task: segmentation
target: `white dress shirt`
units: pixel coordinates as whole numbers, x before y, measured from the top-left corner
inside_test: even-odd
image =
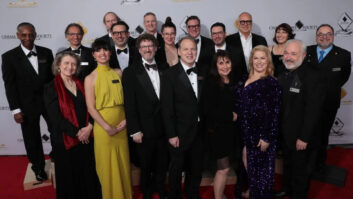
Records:
[[[129,53],[130,53],[128,45],[126,44],[125,48],[121,48],[120,48],[115,45],[115,52],[117,55],[118,63],[119,61],[120,69],[123,71],[127,66],[128,68],[129,60]],[[117,54],[117,51],[118,49],[123,50],[125,49],[126,48],[127,49],[127,53],[122,52],[119,54]]]
[[[190,67],[185,64],[180,60],[181,64],[183,67],[183,68],[189,79],[191,84],[196,97],[197,99],[198,97],[198,87],[197,74],[193,72],[192,72],[189,74],[186,73],[187,70],[191,68],[195,67],[195,63],[192,67]]]
[[[160,79],[158,71],[158,69],[156,70],[150,68],[149,71],[145,66],[144,68],[146,71],[151,81],[154,88],[156,94],[159,99],[160,96]],[[148,65],[156,64],[155,60],[152,61],[152,63],[148,63],[147,61],[142,58],[143,67],[144,66],[146,65],[144,64],[150,64]]]
[[[247,39],[245,37],[241,32],[239,32],[242,45],[244,55],[247,67],[248,73],[249,71],[249,60],[252,48],[252,36],[251,32]]]
[[[226,48],[226,43],[225,43],[220,47],[219,47],[215,45],[215,52],[217,52],[219,50],[224,50],[225,52]]]

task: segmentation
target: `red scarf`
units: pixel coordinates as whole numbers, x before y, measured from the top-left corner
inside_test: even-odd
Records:
[[[73,102],[65,86],[60,74],[59,74],[54,78],[54,82],[58,97],[59,105],[62,116],[70,122],[76,127],[79,128],[79,126]],[[69,136],[65,133],[63,131],[63,139],[66,151],[73,147],[77,145],[80,142],[77,137],[74,138]],[[85,96],[84,92],[83,83],[79,79],[74,76],[71,78],[74,80],[78,90],[80,90],[83,96]],[[85,125],[87,125],[89,116],[87,111],[86,116],[86,121]]]

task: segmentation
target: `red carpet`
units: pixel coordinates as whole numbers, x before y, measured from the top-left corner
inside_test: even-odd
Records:
[[[28,162],[26,157],[22,156],[2,156],[0,159],[0,199],[55,199],[55,191],[52,186],[26,191],[23,190],[23,180],[26,168]],[[331,185],[312,180],[311,184],[309,198],[312,199],[353,199],[353,149],[334,148],[328,151],[328,164],[346,168],[348,172],[344,189]],[[203,199],[213,199],[213,187],[200,187],[200,194]],[[235,186],[231,185],[226,187],[226,194],[229,199],[234,199],[233,192]],[[137,187],[134,187],[135,197],[137,199],[143,199]],[[281,176],[276,176],[275,190],[279,188],[281,179]],[[154,198],[159,199],[156,195]]]

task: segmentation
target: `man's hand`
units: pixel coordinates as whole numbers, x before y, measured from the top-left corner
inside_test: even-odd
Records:
[[[137,143],[142,143],[143,134],[144,133],[140,132],[135,134],[132,136],[133,141]]]
[[[21,112],[14,114],[14,119],[16,123],[23,123],[24,121],[24,114]]]
[[[309,143],[305,142],[301,141],[303,140],[297,139],[296,143],[296,147],[297,151],[304,150],[307,148],[307,144]]]
[[[175,148],[179,147],[179,139],[177,136],[169,139],[169,143]]]

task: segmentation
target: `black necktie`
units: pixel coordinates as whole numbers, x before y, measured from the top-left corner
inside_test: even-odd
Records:
[[[200,40],[199,39],[195,39],[196,43],[198,44]]]
[[[28,59],[29,58],[32,56],[37,56],[37,53],[33,51],[30,51],[27,55]]]
[[[197,68],[196,67],[193,67],[188,69],[187,68],[186,72],[189,76],[191,72],[195,72],[193,73],[197,74]]]
[[[155,64],[150,64],[152,65],[145,63],[145,68],[146,66],[147,70],[150,70],[150,68],[154,70],[157,70],[157,65]]]
[[[128,49],[126,48],[122,50],[118,49],[117,48],[117,53],[118,55],[123,52],[126,54],[128,53]]]

